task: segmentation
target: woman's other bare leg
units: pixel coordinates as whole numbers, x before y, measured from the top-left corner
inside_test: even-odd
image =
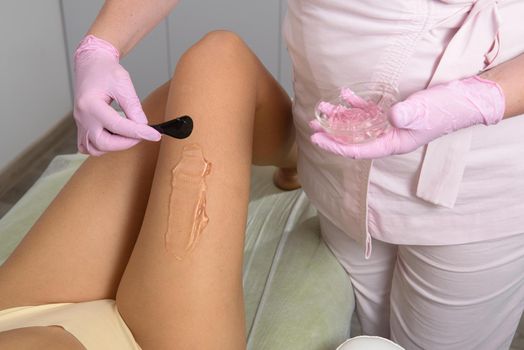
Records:
[[[0,269],[0,310],[10,307],[58,302],[73,302],[106,298],[115,298],[117,287],[139,231],[147,202],[159,148],[159,143],[143,142],[126,151],[108,153],[100,157],[89,157],[77,171],[38,220],[15,251]],[[169,85],[165,83],[142,103],[151,123],[163,121]]]
[[[123,317],[143,349],[217,349],[232,350],[245,348],[245,338],[242,281],[242,265],[252,149],[255,163],[273,164],[285,167],[294,167],[293,144],[289,98],[254,55],[236,35],[226,32],[215,32],[208,35],[188,51],[181,59],[172,80],[166,112],[167,116],[187,114],[193,117],[195,127],[192,135],[186,140],[163,139],[160,151],[151,193],[142,228],[117,294],[117,304]]]
[[[31,350],[35,349],[42,350],[86,350],[86,348],[71,334],[66,331],[62,328],[57,326],[51,326],[49,327],[26,327],[3,332],[0,332],[0,349],[5,350]]]

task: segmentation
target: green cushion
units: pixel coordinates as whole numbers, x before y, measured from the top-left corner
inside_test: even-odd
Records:
[[[4,262],[41,214],[54,198],[72,175],[85,159],[85,156],[78,154],[73,155],[62,155],[55,158],[37,181],[0,221],[0,265]]]

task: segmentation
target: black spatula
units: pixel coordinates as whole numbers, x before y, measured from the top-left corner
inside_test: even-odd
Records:
[[[159,132],[166,135],[179,139],[183,139],[188,137],[192,133],[193,127],[193,122],[190,116],[185,115],[166,122],[150,126],[155,129]]]

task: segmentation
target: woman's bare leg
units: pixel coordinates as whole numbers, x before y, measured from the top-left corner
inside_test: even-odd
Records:
[[[5,350],[32,350],[36,349],[41,350],[86,350],[86,348],[71,334],[66,331],[62,328],[57,326],[51,326],[49,327],[26,327],[3,332],[0,332],[0,349]]]
[[[180,60],[172,80],[166,112],[167,116],[187,114],[193,117],[195,127],[192,135],[186,140],[163,139],[160,151],[150,197],[141,231],[117,293],[117,305],[123,317],[143,349],[217,349],[232,350],[245,348],[244,310],[241,275],[252,150],[255,163],[294,167],[293,142],[289,98],[253,54],[236,35],[226,32],[215,32],[208,35],[188,51]]]
[[[0,310],[10,307],[58,302],[72,302],[115,297],[117,287],[140,228],[150,190],[159,147],[159,143],[143,142],[127,151],[109,153],[99,157],[89,157],[81,166],[38,220],[15,251],[0,269]],[[145,100],[143,105],[151,123],[163,121],[169,85],[167,84],[158,89]]]

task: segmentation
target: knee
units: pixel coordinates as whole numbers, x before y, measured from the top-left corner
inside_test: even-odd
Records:
[[[225,55],[229,55],[241,53],[249,50],[246,44],[240,36],[233,32],[225,30],[217,30],[208,33],[201,38],[193,47],[189,49],[189,52],[196,51],[199,53],[206,53],[220,56]]]
[[[194,64],[200,62],[211,59],[215,62],[219,62],[239,60],[245,60],[246,57],[251,55],[251,52],[247,45],[240,36],[233,32],[225,30],[218,30],[207,33],[196,43],[185,52],[181,57],[178,64],[182,64],[190,62]]]

